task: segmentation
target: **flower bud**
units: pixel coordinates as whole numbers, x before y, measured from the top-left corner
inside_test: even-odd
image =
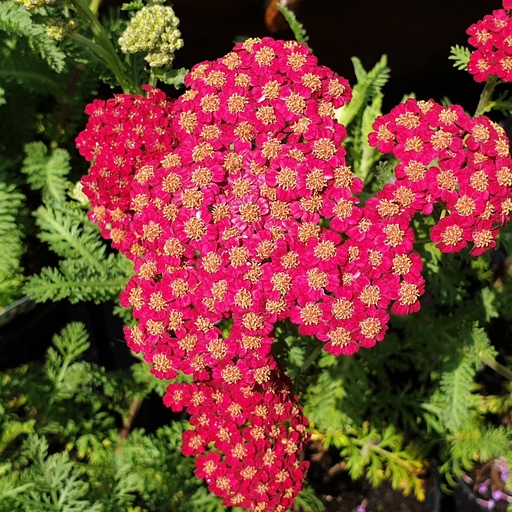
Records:
[[[14,2],[23,7],[28,11],[32,11],[39,7],[43,7],[47,5],[51,5],[55,1],[53,0],[14,0],[16,1]]]
[[[158,67],[171,66],[174,59],[174,52],[184,46],[180,31],[178,30],[179,20],[171,7],[158,5],[145,6],[132,18],[123,34],[119,39],[121,50],[125,53],[147,52],[145,59],[151,67]]]

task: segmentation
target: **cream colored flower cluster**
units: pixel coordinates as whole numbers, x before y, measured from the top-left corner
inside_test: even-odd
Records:
[[[171,7],[159,5],[144,6],[131,20],[119,40],[121,50],[125,53],[132,53],[147,52],[145,59],[151,67],[170,67],[174,59],[175,52],[183,47],[183,42],[180,31],[178,30],[179,20]]]

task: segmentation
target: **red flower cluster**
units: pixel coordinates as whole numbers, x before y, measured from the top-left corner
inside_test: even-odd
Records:
[[[306,294],[312,285],[316,296],[325,295],[326,273],[313,268],[317,259],[333,259],[340,236],[331,241],[326,234],[314,260],[306,263],[311,275],[302,281],[301,250],[319,238],[323,190],[338,175],[340,192],[345,198],[362,188],[346,168],[341,143],[346,130],[334,121],[334,109],[344,104],[351,94],[347,82],[319,64],[304,45],[266,39],[246,41],[221,60],[196,66],[187,78],[188,91],[172,104],[160,91],[151,91],[146,99],[121,94],[108,102],[95,102],[86,110],[92,118],[76,142],[86,159],[96,158],[83,185],[93,207],[91,215],[116,247],[134,261],[135,274],[121,296],[124,305],[131,306],[138,325],[125,331],[132,350],[143,351],[158,378],[173,378],[180,372],[192,375],[195,384],[171,385],[164,401],[174,407],[188,406],[192,428],[184,437],[184,453],[198,454],[214,446],[206,462],[198,457],[198,474],[207,477],[211,490],[223,497],[226,504],[239,504],[255,510],[286,510],[294,500],[308,465],[298,459],[307,436],[306,422],[271,352],[273,324],[288,315],[298,296]],[[307,326],[318,322],[318,306],[311,298],[303,304]],[[234,323],[225,337],[219,324],[228,318]]]
[[[112,238],[113,246],[128,254],[136,254],[139,250],[132,246],[136,239],[132,222],[137,211],[136,200],[132,194],[134,185],[143,180],[148,155],[158,158],[168,152],[168,148],[175,144],[170,127],[172,102],[167,99],[164,93],[154,90],[149,90],[148,97],[121,94],[107,101],[97,99],[85,108],[89,118],[86,130],[82,131],[76,140],[79,151],[89,161],[95,159],[89,173],[82,178],[82,184],[92,206],[89,217],[102,228],[102,235],[106,238]]]
[[[290,392],[289,381],[277,371],[275,377],[258,387],[224,383],[217,379],[202,381],[192,385],[174,384],[170,386],[163,401],[176,412],[187,406],[190,415],[192,428],[184,433],[182,450],[185,455],[197,455],[196,475],[205,479],[211,492],[223,498],[224,505],[241,507],[256,511],[274,510],[283,512],[292,507],[295,497],[300,490],[305,473],[306,466],[296,458],[302,449],[306,434],[307,423],[301,414],[295,398]],[[213,450],[205,451],[212,445]]]
[[[407,198],[408,204],[403,211],[409,217],[419,212],[430,214],[437,204],[442,210],[442,216],[430,233],[432,240],[442,252],[457,252],[471,243],[471,255],[479,255],[495,246],[498,229],[508,221],[512,212],[512,162],[509,152],[509,141],[501,127],[484,116],[470,118],[460,106],[443,107],[432,101],[425,102],[409,99],[386,115],[379,118],[374,125],[375,132],[370,135],[370,144],[377,146],[382,153],[392,153],[400,162],[395,169],[396,179],[394,183],[385,187],[378,197],[389,197],[398,194]]]
[[[480,82],[486,81],[489,76],[496,76],[506,82],[512,81],[512,21],[506,9],[510,8],[509,1],[505,0],[503,4],[504,9],[496,10],[468,28],[469,42],[476,49],[471,55],[468,64],[468,70],[474,77],[475,81]]]
[[[391,311],[400,315],[418,311],[424,288],[421,258],[413,250],[412,217],[417,213],[430,214],[438,202],[448,213],[431,232],[442,251],[457,251],[472,241],[474,255],[493,247],[496,227],[509,219],[512,178],[507,139],[487,118],[469,119],[461,109],[410,100],[377,121],[370,139],[382,152],[392,152],[400,160],[395,179],[361,207],[357,198],[364,186],[347,165],[342,144],[347,130],[335,120],[334,110],[351,99],[347,81],[320,65],[303,44],[265,39],[244,41],[221,59],[196,65],[185,79],[188,90],[173,103],[160,91],[150,89],[147,98],[124,95],[88,106],[89,123],[76,142],[82,154],[94,163],[82,183],[93,208],[90,215],[113,245],[134,261],[135,274],[120,297],[123,305],[132,307],[138,325],[126,329],[127,344],[136,352],[143,352],[157,378],[174,379],[180,372],[192,376],[192,384],[171,384],[163,401],[177,411],[187,406],[192,428],[184,434],[183,452],[197,456],[197,472],[226,503],[262,511],[287,510],[298,492],[308,464],[298,458],[307,438],[306,421],[271,351],[275,323],[286,319],[298,325],[300,334],[316,336],[330,353],[350,355],[383,339]]]

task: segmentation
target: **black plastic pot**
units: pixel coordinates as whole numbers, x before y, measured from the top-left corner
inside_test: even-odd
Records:
[[[57,331],[56,327],[61,325],[57,304],[37,304],[27,297],[23,297],[1,311],[0,316],[0,370],[21,365],[42,358],[51,340],[52,335]]]
[[[426,493],[426,497],[424,505],[424,512],[441,512],[442,508],[442,501],[443,495],[440,486],[439,478],[437,472],[435,463],[432,463],[431,487],[427,488]]]
[[[462,479],[459,479],[459,484],[455,491],[454,496],[455,509],[454,512],[482,512],[488,510],[477,502],[477,497],[473,491],[471,486]]]
[[[0,311],[0,370],[15,367],[33,361],[42,360],[53,338],[68,322],[79,321],[85,324],[91,344],[89,349],[85,356],[89,361],[97,363],[109,370],[113,370],[126,368],[134,362],[124,339],[121,320],[113,315],[111,303],[98,305],[87,303],[72,305],[65,301],[54,303],[37,304],[28,297],[24,297]]]

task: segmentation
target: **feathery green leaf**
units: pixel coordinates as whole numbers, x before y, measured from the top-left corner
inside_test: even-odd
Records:
[[[294,13],[289,9],[279,2],[277,2],[277,6],[280,11],[290,27],[293,33],[296,40],[300,43],[307,44],[309,38],[303,25],[303,24],[298,21]]]
[[[469,59],[471,55],[471,51],[469,48],[460,46],[461,45],[456,45],[451,47],[450,55],[449,55],[448,59],[453,60],[453,65],[456,69],[461,70],[467,70],[467,66]]]

